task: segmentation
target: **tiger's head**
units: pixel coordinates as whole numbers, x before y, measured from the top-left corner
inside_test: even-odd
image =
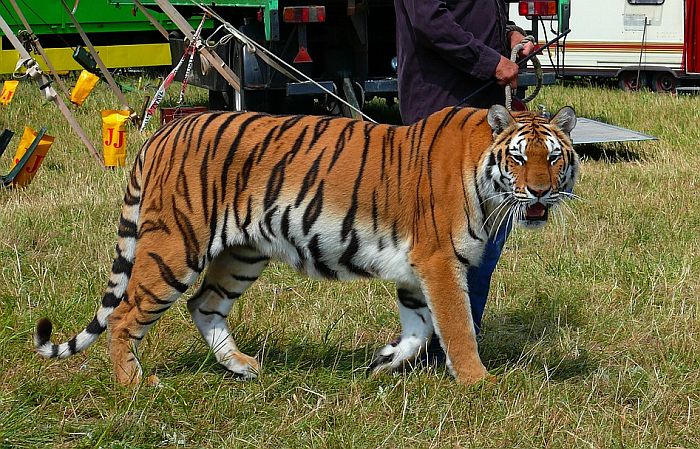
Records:
[[[577,178],[580,164],[569,135],[576,124],[576,116],[572,107],[563,107],[552,119],[530,112],[511,114],[504,106],[496,105],[489,110],[487,120],[493,132],[494,142],[483,161],[485,172],[485,187],[494,206],[492,210],[496,229],[502,225],[518,224],[528,228],[538,228],[546,223],[550,210],[566,197],[572,196],[572,190]]]

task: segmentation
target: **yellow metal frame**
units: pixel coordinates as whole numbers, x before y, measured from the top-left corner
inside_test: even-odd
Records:
[[[95,47],[105,64],[109,68],[140,67],[171,65],[171,56],[169,43],[156,43],[154,44],[146,44],[99,46]],[[83,69],[72,57],[73,49],[69,48],[45,48],[47,55],[58,72]],[[12,74],[19,59],[18,51],[13,50],[4,50],[0,41],[0,74]],[[34,57],[44,71],[48,70],[39,56]]]

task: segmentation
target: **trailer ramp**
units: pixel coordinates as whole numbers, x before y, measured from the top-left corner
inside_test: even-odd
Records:
[[[576,126],[571,133],[571,139],[575,145],[584,144],[622,142],[657,140],[656,137],[640,132],[617,126],[608,124],[588,118],[578,117]]]

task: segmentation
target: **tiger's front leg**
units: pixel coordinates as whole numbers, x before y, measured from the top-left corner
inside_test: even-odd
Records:
[[[460,384],[469,385],[487,379],[489,375],[479,356],[475,330],[471,313],[466,277],[463,273],[463,268],[458,260],[441,256],[434,256],[424,263],[416,267],[421,280],[427,303],[432,313],[433,323],[447,357],[447,366]]]
[[[425,351],[433,332],[433,324],[430,312],[420,287],[398,286],[397,291],[397,296],[399,307],[399,315],[402,329],[400,338],[377,351],[368,369],[373,373],[384,371],[392,371],[414,362],[421,352]]]

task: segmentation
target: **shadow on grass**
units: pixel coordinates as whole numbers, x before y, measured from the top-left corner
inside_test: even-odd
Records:
[[[241,332],[237,342],[244,353],[251,355],[262,361],[264,370],[274,372],[280,369],[298,371],[305,371],[319,369],[328,369],[348,377],[354,373],[364,374],[367,367],[371,361],[374,351],[383,346],[379,341],[376,345],[368,345],[350,349],[346,348],[339,342],[330,342],[326,343],[316,340],[309,340],[302,336],[294,336],[292,341],[279,341],[263,335],[255,336]],[[201,344],[196,348],[191,348],[179,354],[166,364],[155,367],[157,372],[169,375],[176,375],[185,371],[195,372],[200,371],[222,373],[227,373],[227,370],[217,363],[212,353],[206,350]]]
[[[578,347],[562,349],[561,339],[562,329],[576,329],[583,325],[583,317],[578,307],[545,299],[525,307],[499,313],[487,318],[480,346],[481,359],[489,370],[503,369],[510,365],[523,365],[546,371],[549,379],[562,381],[573,377],[584,376],[596,370],[599,364],[588,352],[585,348]]]
[[[489,370],[500,371],[516,365],[525,366],[534,371],[545,371],[550,380],[559,381],[589,374],[598,368],[599,363],[582,347],[562,348],[561,329],[576,329],[584,323],[578,307],[545,299],[534,304],[487,317],[479,348],[482,360]],[[364,375],[374,353],[386,343],[378,341],[374,344],[348,349],[344,342],[313,339],[295,333],[283,340],[277,340],[274,336],[257,335],[244,329],[240,329],[234,333],[240,335],[239,342],[242,351],[263,360],[264,369],[269,372],[281,370],[292,371],[331,370],[343,377],[359,374]],[[176,375],[185,371],[196,372],[225,373],[225,369],[218,364],[211,353],[207,351],[202,342],[184,349],[166,364],[154,367],[159,374]]]
[[[583,144],[575,146],[576,151],[580,157],[596,161],[602,161],[608,163],[615,163],[636,162],[643,161],[644,157],[639,153],[630,148],[630,143],[616,142],[618,143],[594,144]]]

